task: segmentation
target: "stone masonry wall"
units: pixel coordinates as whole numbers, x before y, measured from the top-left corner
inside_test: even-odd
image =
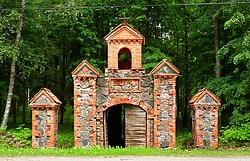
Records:
[[[53,108],[46,108],[42,107],[40,108],[32,108],[32,147],[53,147],[57,146],[58,122],[58,110]]]
[[[196,107],[196,108],[192,110],[193,114],[193,128],[192,126],[193,131],[193,135],[194,145],[197,147],[209,147],[209,146],[213,147],[217,147],[218,145],[218,109],[217,107],[203,106],[199,106],[201,107]]]
[[[80,77],[74,77],[74,130],[74,141],[75,147],[79,147],[92,146],[96,145],[96,118],[95,120],[96,114],[96,77],[82,77],[78,76]]]
[[[152,137],[153,133],[153,129],[150,130],[153,119],[153,80],[152,76],[148,75],[142,75],[145,71],[127,70],[111,70],[106,72],[106,77],[97,77],[97,115],[98,113],[97,120],[97,143],[104,146],[103,129],[103,112],[112,106],[119,104],[130,104],[138,106],[142,108],[146,111],[147,115],[147,146],[149,147],[153,145],[151,142],[153,142]]]
[[[145,71],[143,69],[121,70],[107,68],[106,71],[105,76],[93,77],[74,76],[74,110],[75,120],[74,125],[75,147],[81,147],[99,145],[104,146],[105,142],[103,133],[104,129],[104,112],[110,107],[120,104],[129,104],[138,106],[145,110],[147,117],[146,147],[158,147],[163,148],[170,147],[174,147],[176,143],[176,128],[175,130],[176,118],[175,91],[176,75],[162,75],[158,73],[153,75],[145,75]]]
[[[162,148],[171,147],[175,147],[176,143],[176,114],[175,95],[176,93],[175,88],[175,84],[176,76],[156,75],[154,75],[154,123],[155,121],[154,128],[154,146],[157,147]]]

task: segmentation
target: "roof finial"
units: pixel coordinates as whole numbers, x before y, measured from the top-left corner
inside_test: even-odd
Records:
[[[122,22],[127,22],[125,21],[130,19],[128,16],[127,18],[124,11],[123,13],[123,17],[122,18],[118,18],[118,19],[124,21]]]

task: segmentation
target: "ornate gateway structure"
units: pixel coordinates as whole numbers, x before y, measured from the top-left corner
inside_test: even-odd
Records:
[[[108,66],[105,70],[105,75],[101,76],[97,70],[92,65],[86,61],[82,61],[72,73],[74,84],[74,141],[75,147],[83,147],[99,145],[107,147],[120,147],[139,146],[163,148],[172,147],[176,147],[176,81],[179,71],[174,65],[166,60],[162,60],[149,74],[145,74],[145,69],[141,67],[142,47],[145,41],[143,36],[126,22],[123,22],[104,37],[108,47]],[[58,122],[58,110],[61,103],[55,95],[49,89],[43,88],[30,100],[30,106],[32,110],[32,147],[55,147],[57,144]],[[189,102],[192,109],[192,124],[194,147],[204,147],[209,146],[214,147],[218,147],[218,110],[221,104],[219,99],[211,92],[207,89],[201,89]]]
[[[100,145],[107,147],[110,146],[119,146],[123,147],[134,146],[159,147],[161,148],[172,147],[176,146],[176,93],[175,89],[176,83],[176,79],[179,73],[178,69],[172,64],[166,60],[161,61],[149,74],[145,74],[145,69],[141,68],[142,46],[144,43],[144,36],[125,22],[124,22],[108,33],[104,38],[108,46],[108,66],[105,71],[105,76],[100,76],[99,72],[90,64],[84,60],[72,73],[74,84],[74,142],[76,147]]]

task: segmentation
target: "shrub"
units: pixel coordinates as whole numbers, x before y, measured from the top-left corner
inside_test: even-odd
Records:
[[[177,133],[177,139],[176,137],[177,141],[177,148],[184,149],[188,149],[192,148],[193,144],[192,138],[192,134],[190,130],[184,129],[186,130],[183,130]]]
[[[19,125],[17,128],[13,129],[10,130],[5,132],[1,132],[0,139],[0,147],[15,148],[13,147],[20,148],[18,147],[26,148],[31,146],[31,138],[32,134],[31,133],[31,129],[27,128],[24,128],[24,123],[23,125]]]
[[[232,143],[236,146],[246,145],[244,144],[250,141],[250,123],[245,123],[247,124],[243,124],[239,127],[227,127],[221,130],[222,134],[222,138],[221,136],[220,141],[223,143],[228,143],[228,144]]]

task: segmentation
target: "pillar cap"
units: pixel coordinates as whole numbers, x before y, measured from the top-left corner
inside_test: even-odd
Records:
[[[126,22],[124,22],[122,23],[108,33],[104,38],[107,44],[109,41],[118,40],[134,40],[139,41],[143,44],[145,43],[145,39],[143,35],[137,30],[135,29]],[[123,36],[121,38],[121,35],[126,35],[125,37]]]
[[[54,107],[58,106],[63,103],[51,92],[52,91],[46,88],[41,88],[39,92],[36,94],[35,95],[30,101],[30,107],[45,106]]]
[[[84,60],[72,71],[72,75],[73,77],[76,76],[85,76],[89,77],[98,76],[100,75],[98,71],[86,60]]]
[[[164,59],[159,63],[157,65],[149,74],[155,74],[164,75],[168,74],[173,75],[179,75],[179,71],[177,67],[175,66],[170,62],[166,59]]]
[[[221,104],[221,100],[213,93],[208,89],[206,88],[202,88],[204,89],[199,90],[192,98],[189,102],[189,103],[191,106],[200,105],[211,105],[220,106]]]

